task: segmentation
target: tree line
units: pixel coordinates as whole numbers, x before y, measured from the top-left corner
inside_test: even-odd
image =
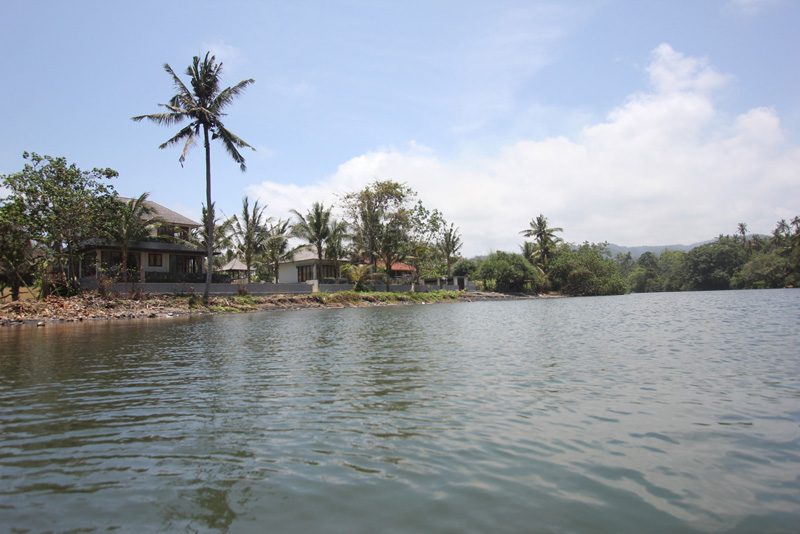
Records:
[[[338,206],[316,202],[304,213],[292,209],[292,219],[274,219],[266,215],[266,207],[245,197],[242,202],[241,212],[228,219],[215,221],[215,235],[219,236],[213,248],[219,253],[218,266],[237,257],[245,264],[247,281],[267,281],[279,283],[279,264],[292,259],[299,247],[305,245],[316,254],[316,273],[323,274],[323,261],[331,260],[335,270],[330,279],[341,281],[347,280],[362,287],[369,279],[381,278],[388,288],[392,266],[402,262],[413,267],[412,283],[417,283],[422,278],[449,277],[462,245],[459,229],[454,224],[446,222],[440,211],[428,209],[417,197],[417,193],[404,184],[389,180],[377,180],[362,189],[342,196]],[[301,242],[300,246],[291,246],[291,238]]]
[[[520,234],[532,240],[523,242],[518,253],[494,252],[485,257],[459,261],[454,267],[454,274],[470,276],[480,281],[484,288],[499,291],[536,293],[550,291],[576,296],[613,295],[635,292],[682,291],[795,287],[800,283],[800,217],[779,221],[770,236],[748,235],[746,223],[739,223],[736,234],[720,236],[716,239],[687,251],[664,250],[661,254],[646,252],[635,260],[629,252],[611,257],[606,243],[585,243],[576,245],[564,242],[557,234],[563,232],[562,228],[549,226],[547,218],[540,214]]]
[[[449,276],[462,246],[459,228],[446,221],[440,211],[428,209],[408,186],[391,180],[377,180],[360,190],[342,195],[338,206],[316,202],[304,213],[293,209],[291,219],[267,217],[266,207],[245,197],[240,212],[229,218],[217,218],[213,203],[210,210],[203,207],[203,225],[182,238],[171,232],[156,237],[154,230],[167,224],[154,215],[146,194],[121,202],[111,182],[118,174],[112,169],[83,170],[61,158],[27,153],[22,156],[26,162],[21,171],[0,177],[0,184],[10,192],[0,200],[0,289],[10,288],[14,300],[22,287],[36,284],[45,293],[53,289],[69,293],[78,291],[77,269],[86,248],[103,243],[114,243],[121,248],[121,264],[109,273],[118,280],[127,281],[137,266],[128,264],[128,252],[134,243],[147,240],[180,241],[213,253],[212,266],[217,268],[235,257],[245,263],[248,280],[279,282],[279,264],[292,258],[298,248],[296,242],[311,245],[317,256],[317,273],[322,273],[323,260],[334,260],[334,279],[348,279],[359,285],[381,278],[388,286],[391,267],[403,261],[414,268],[413,279]]]

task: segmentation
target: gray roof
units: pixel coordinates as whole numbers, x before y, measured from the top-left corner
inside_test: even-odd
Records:
[[[237,258],[235,258],[217,270],[220,271],[247,271],[246,263]]]
[[[162,219],[165,223],[191,227],[201,227],[202,224],[192,220],[164,206],[149,200],[145,200],[144,204],[153,210],[152,216]],[[120,196],[116,198],[121,202],[126,203],[133,199]]]
[[[315,245],[305,245],[300,247],[296,250],[291,258],[284,262],[297,262],[311,260],[317,260],[317,253]]]

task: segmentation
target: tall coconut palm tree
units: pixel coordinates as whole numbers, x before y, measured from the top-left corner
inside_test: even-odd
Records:
[[[249,199],[244,197],[242,203],[242,209],[241,216],[235,214],[232,218],[232,232],[237,242],[237,250],[240,257],[244,260],[247,271],[247,282],[251,283],[251,266],[256,258],[263,250],[266,235],[264,225],[267,222],[264,217],[265,206],[259,206],[257,199],[250,210],[249,203]]]
[[[220,77],[223,63],[217,63],[215,57],[207,53],[203,59],[196,55],[185,73],[190,79],[191,91],[175,73],[168,63],[164,65],[164,69],[170,76],[177,92],[166,104],[161,104],[168,112],[131,117],[135,121],[146,119],[162,125],[170,126],[188,120],[189,124],[184,127],[175,135],[158,147],[162,149],[178,143],[183,143],[183,148],[178,161],[182,164],[190,148],[202,132],[205,154],[206,205],[212,206],[211,183],[211,158],[210,141],[219,138],[232,159],[239,164],[242,172],[246,171],[245,160],[238,149],[252,147],[225,127],[221,119],[224,115],[223,110],[252,83],[254,79],[246,79],[231,87],[220,89]],[[203,301],[207,305],[212,277],[213,251],[213,218],[206,221],[207,247],[207,269]]]
[[[111,229],[112,236],[121,246],[121,256],[120,269],[123,282],[127,282],[129,273],[128,264],[129,249],[131,244],[146,239],[151,233],[152,228],[164,221],[156,217],[149,217],[155,212],[154,208],[147,204],[149,193],[145,192],[138,197],[121,204],[117,210],[114,225]]]
[[[529,228],[520,232],[526,237],[531,237],[534,239],[535,247],[533,254],[534,258],[544,272],[548,271],[549,262],[556,245],[562,240],[554,234],[564,231],[559,227],[549,227],[547,218],[542,213],[534,219],[530,221]]]
[[[310,244],[315,246],[318,255],[316,277],[319,282],[322,278],[322,267],[324,251],[324,246],[330,235],[330,230],[331,208],[326,209],[322,203],[316,202],[312,205],[311,209],[305,216],[295,210],[291,210],[297,219],[292,229],[292,234],[297,237],[306,241]]]
[[[279,265],[281,261],[289,259],[293,256],[294,249],[289,249],[289,240],[291,236],[290,226],[290,221],[279,219],[276,223],[272,224],[266,229],[263,249],[264,259],[270,266],[274,279],[274,283],[279,283]]]

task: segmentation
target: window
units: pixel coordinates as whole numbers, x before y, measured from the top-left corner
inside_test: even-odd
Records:
[[[326,264],[322,266],[322,279],[332,279],[336,277],[335,265]]]
[[[308,280],[313,279],[313,265],[308,265],[304,266],[297,266],[297,278],[298,282],[304,282]]]
[[[148,266],[153,267],[163,267],[163,255],[159,253],[160,254],[152,253],[148,253]]]

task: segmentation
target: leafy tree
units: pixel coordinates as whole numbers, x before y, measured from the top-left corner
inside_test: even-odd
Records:
[[[151,216],[155,210],[146,203],[150,193],[145,192],[136,198],[120,204],[116,209],[115,220],[111,229],[112,239],[120,244],[121,250],[121,257],[120,272],[123,282],[127,282],[129,273],[128,259],[130,244],[145,240],[150,234],[153,225],[161,223],[160,219]]]
[[[640,256],[636,262],[636,265],[629,276],[630,284],[632,291],[637,292],[657,292],[662,291],[661,281],[659,274],[658,257],[651,252],[647,251]]]
[[[478,270],[478,265],[475,260],[462,258],[457,261],[454,265],[452,271],[454,276],[461,276],[472,277],[474,273]]]
[[[686,254],[685,263],[685,272],[686,288],[693,290],[714,290],[729,289],[732,275],[745,263],[746,255],[740,244],[728,236],[721,236],[714,242],[702,245],[693,249]]]
[[[537,291],[541,286],[541,276],[531,263],[520,254],[516,254],[499,251],[491,254],[481,262],[476,275],[483,281],[484,287],[492,288],[496,291],[507,292]]]
[[[430,210],[418,200],[409,210],[409,224],[407,230],[406,243],[399,243],[396,248],[401,252],[397,253],[397,261],[403,261],[414,268],[412,279],[412,292],[422,276],[431,277],[437,277],[443,275],[443,252],[436,239],[441,236],[446,225],[440,212],[436,209]]]
[[[380,255],[378,250],[381,246],[386,250],[391,249],[393,237],[406,237],[399,230],[404,230],[410,222],[409,212],[411,203],[416,194],[404,184],[392,181],[382,181],[378,180],[358,192],[349,193],[342,199],[352,233],[353,245],[357,254],[362,254],[369,262],[374,273]]]
[[[585,243],[574,249],[568,248],[561,250],[552,263],[550,273],[553,284],[559,290],[568,295],[579,296],[613,295],[622,294],[627,291],[627,285],[619,269],[618,264],[607,256],[607,248],[605,244],[595,244]]]
[[[785,286],[786,273],[788,265],[787,259],[783,257],[776,251],[771,251],[767,253],[756,254],[736,272],[731,277],[731,287],[739,289],[750,289],[779,288]]]
[[[33,282],[36,264],[33,244],[22,217],[22,210],[18,202],[0,203],[0,295],[6,286],[11,289],[11,301],[19,300],[20,288]]]
[[[107,181],[117,176],[117,172],[109,168],[83,171],[63,158],[24,153],[23,158],[27,161],[22,171],[2,177],[0,183],[9,189],[11,195],[3,203],[14,203],[18,212],[18,221],[31,240],[38,245],[37,266],[44,276],[52,267],[59,272],[68,289],[77,288],[77,267],[80,257],[81,245],[91,238],[110,238],[113,216],[118,205],[114,197],[114,188]],[[48,291],[50,283],[42,283],[43,294]]]
[[[242,209],[241,214],[236,214],[232,217],[231,230],[236,242],[236,248],[239,255],[244,261],[247,269],[247,283],[252,281],[251,269],[257,256],[263,252],[266,237],[264,227],[265,220],[264,213],[266,207],[259,206],[257,199],[250,209],[248,197],[244,197],[242,201]]]
[[[312,205],[311,210],[304,215],[295,210],[291,210],[297,219],[292,229],[293,235],[307,242],[315,247],[317,253],[316,278],[320,283],[322,280],[322,267],[325,245],[331,234],[331,208],[326,209],[322,203],[316,202]]]
[[[437,244],[439,249],[445,260],[446,266],[446,274],[447,278],[451,278],[452,267],[453,263],[457,257],[458,253],[463,245],[459,229],[452,224],[445,226],[442,231],[440,240]]]
[[[223,112],[254,80],[246,79],[231,87],[220,89],[220,79],[223,63],[217,63],[215,57],[207,53],[203,59],[196,55],[185,73],[190,79],[191,91],[166,63],[163,67],[171,78],[177,92],[167,103],[162,105],[168,112],[136,116],[132,118],[135,122],[147,119],[161,125],[171,126],[188,120],[189,124],[182,128],[171,138],[158,147],[162,149],[178,143],[184,143],[179,161],[182,165],[189,150],[202,132],[205,154],[206,206],[212,206],[211,183],[211,159],[210,140],[220,139],[229,155],[239,165],[242,172],[246,171],[245,160],[238,150],[242,148],[252,148],[249,144],[228,130],[222,122]],[[208,304],[210,284],[212,280],[213,250],[213,240],[214,224],[210,217],[206,223],[207,247],[207,265],[206,282],[202,303]]]
[[[520,232],[526,237],[532,237],[534,240],[534,246],[532,250],[531,262],[540,267],[545,274],[549,273],[549,264],[556,247],[556,245],[562,240],[554,234],[564,231],[559,227],[549,227],[547,218],[542,214],[530,221],[529,228]]]
[[[660,279],[661,290],[670,292],[681,291],[686,284],[684,264],[686,253],[678,250],[664,250],[658,258],[658,267]]]

